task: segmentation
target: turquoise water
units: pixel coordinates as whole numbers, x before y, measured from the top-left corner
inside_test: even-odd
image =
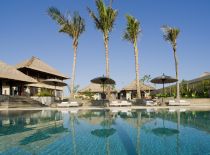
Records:
[[[144,155],[195,155],[210,155],[210,111],[176,111],[170,112],[167,110],[142,110],[126,112],[116,112],[99,110],[97,111],[86,111],[82,110],[78,111],[47,111],[0,111],[0,155],[30,155],[34,154],[47,155],[49,154],[54,155],[62,154],[61,155],[69,154],[74,155],[101,155],[105,154],[116,155],[135,155],[139,154]]]

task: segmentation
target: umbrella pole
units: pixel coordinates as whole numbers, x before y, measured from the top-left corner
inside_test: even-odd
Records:
[[[54,96],[56,99],[56,84],[55,86]]]
[[[103,90],[102,99],[102,103],[104,106],[104,83],[102,84],[103,86]]]
[[[163,104],[163,100],[165,93],[164,80],[163,83],[163,93],[162,102]]]
[[[165,95],[165,90],[164,81],[163,84],[163,95]]]

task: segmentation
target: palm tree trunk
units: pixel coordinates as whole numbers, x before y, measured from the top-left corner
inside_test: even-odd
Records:
[[[76,65],[77,51],[77,44],[73,44],[74,52],[73,64],[72,69],[72,77],[70,87],[71,85],[70,89],[71,93],[70,98],[74,98],[74,89],[75,75]]]
[[[109,66],[109,56],[108,41],[109,41],[108,38],[108,33],[104,33],[104,42],[105,50],[106,64],[106,77],[110,78],[108,77],[110,77]],[[107,99],[110,99],[111,97],[111,92],[109,91],[111,91],[109,86],[108,85],[106,89]],[[107,105],[108,107],[108,104]]]
[[[104,33],[104,42],[105,50],[106,64],[106,77],[109,77],[109,55],[108,42],[108,33]]]
[[[135,62],[135,66],[136,78],[136,82],[137,94],[137,98],[140,99],[141,99],[140,87],[139,80],[140,79],[139,75],[139,71],[138,56],[138,49],[136,41],[134,43],[134,48]]]
[[[177,96],[176,98],[179,100],[180,98],[180,94],[179,81],[178,67],[178,58],[176,52],[176,45],[174,45],[173,47],[174,55],[175,63],[176,77],[177,81],[178,80],[176,84],[177,88],[176,92]]]

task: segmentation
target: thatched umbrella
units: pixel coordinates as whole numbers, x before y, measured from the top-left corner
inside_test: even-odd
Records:
[[[101,76],[103,77],[98,77],[91,80],[92,83],[101,84],[102,84],[103,90],[103,95],[104,93],[104,88],[105,84],[114,85],[115,83],[116,82],[112,79],[107,77]]]
[[[179,81],[177,79],[170,76],[167,76],[163,74],[162,76],[159,76],[151,80],[152,83],[159,84],[163,84],[163,94],[165,94],[165,89],[164,84],[169,83],[173,83]]]
[[[104,92],[104,85],[107,84],[111,84],[109,85],[113,84],[114,86],[115,82],[113,79],[107,77],[101,76],[103,77],[98,77],[91,80],[92,83],[101,84],[102,84],[103,90],[103,94]]]

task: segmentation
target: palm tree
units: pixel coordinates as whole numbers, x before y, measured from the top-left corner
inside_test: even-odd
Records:
[[[178,63],[178,59],[176,50],[177,46],[177,41],[176,41],[178,36],[180,32],[181,31],[177,28],[173,27],[171,27],[164,25],[162,28],[164,35],[163,35],[165,40],[169,42],[172,46],[174,55],[175,64],[176,76],[177,80],[178,80],[176,84],[177,88],[177,93],[176,91],[177,97],[177,99],[180,99],[180,95],[179,80],[179,76]]]
[[[127,20],[127,24],[126,31],[125,30],[123,38],[128,41],[132,43],[134,47],[135,64],[136,80],[137,96],[137,98],[141,98],[140,88],[139,79],[139,69],[138,58],[139,56],[138,49],[137,45],[138,37],[141,31],[140,24],[140,22],[132,16],[128,15],[126,16]]]
[[[106,75],[108,78],[110,73],[109,68],[109,50],[108,48],[109,34],[112,30],[114,25],[115,20],[117,16],[117,10],[113,10],[111,6],[112,1],[111,3],[110,1],[110,6],[107,7],[104,2],[103,0],[96,0],[96,4],[98,13],[98,17],[90,8],[87,8],[90,16],[93,20],[95,24],[97,29],[101,31],[103,34],[104,44],[105,48],[106,64]]]
[[[74,96],[74,88],[75,76],[76,64],[77,52],[78,44],[78,40],[80,36],[85,30],[85,22],[83,18],[76,12],[74,12],[73,18],[72,16],[71,18],[69,13],[66,14],[66,16],[62,15],[58,9],[53,7],[50,7],[48,10],[48,15],[60,25],[60,29],[59,32],[61,32],[65,33],[70,36],[73,40],[73,43],[72,43],[74,51],[73,65],[72,68],[72,77],[70,87],[71,96],[69,97],[73,98]]]

